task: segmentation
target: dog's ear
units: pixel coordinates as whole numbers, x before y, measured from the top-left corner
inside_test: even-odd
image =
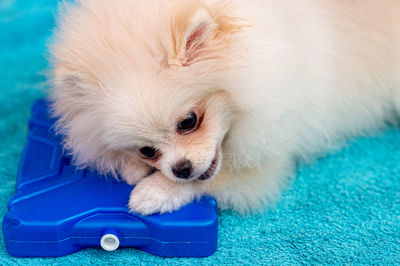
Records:
[[[202,1],[196,1],[188,9],[183,2],[177,14],[173,19],[171,25],[171,33],[170,37],[172,38],[168,51],[168,65],[175,68],[180,67],[186,67],[200,61],[219,57],[232,42],[233,33],[240,31],[243,26],[234,18],[227,15],[229,11],[225,10],[226,6],[218,6],[208,9],[200,4]]]
[[[183,14],[174,21],[175,22],[172,26],[173,36],[175,43],[173,54],[169,55],[168,65],[175,67],[182,66],[187,66],[195,62],[198,57],[201,56],[204,51],[207,47],[207,43],[213,36],[217,28],[217,24],[205,8],[199,8],[189,17]]]
[[[59,67],[54,70],[53,83],[53,89],[50,96],[54,103],[52,109],[53,115],[58,116],[63,115],[67,119],[72,119],[75,115],[81,111],[82,107],[82,102],[85,98],[90,90],[92,86],[88,85],[88,79],[84,79],[82,74],[75,73]]]

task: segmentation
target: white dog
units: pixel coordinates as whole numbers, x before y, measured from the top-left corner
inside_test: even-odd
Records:
[[[174,211],[202,194],[215,195],[220,207],[245,211],[259,207],[276,197],[281,186],[293,172],[295,160],[308,159],[338,145],[347,138],[381,129],[400,113],[400,0],[304,0],[300,1],[278,0],[81,0],[78,4],[66,6],[61,13],[55,41],[51,48],[54,59],[54,88],[51,92],[54,114],[60,117],[58,128],[66,136],[65,145],[72,153],[77,164],[120,175],[130,184],[135,184],[129,203],[131,210],[143,214]]]

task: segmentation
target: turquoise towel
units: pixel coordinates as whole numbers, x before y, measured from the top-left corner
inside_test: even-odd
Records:
[[[230,211],[222,211],[219,215],[219,240],[218,251],[211,257],[200,259],[196,258],[166,259],[152,256],[134,249],[121,249],[111,253],[98,249],[88,249],[62,258],[46,258],[24,259],[10,257],[5,251],[3,239],[0,239],[0,265],[15,263],[22,264],[102,264],[172,264],[176,263],[189,264],[222,264],[226,263],[261,264],[322,264],[363,263],[400,264],[400,130],[390,129],[385,132],[373,137],[357,139],[341,150],[307,165],[299,167],[296,178],[283,193],[282,198],[276,205],[266,208],[264,214],[255,214],[244,217]],[[17,167],[27,131],[27,120],[29,116],[30,106],[36,98],[42,97],[47,86],[43,71],[48,67],[45,44],[51,34],[57,2],[49,0],[0,0],[0,216],[4,215],[7,209],[7,202],[13,194]]]

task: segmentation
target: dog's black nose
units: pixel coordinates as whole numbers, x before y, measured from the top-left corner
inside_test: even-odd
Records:
[[[173,174],[178,178],[187,179],[190,177],[192,170],[192,166],[190,161],[189,160],[185,160],[176,164],[172,169]]]

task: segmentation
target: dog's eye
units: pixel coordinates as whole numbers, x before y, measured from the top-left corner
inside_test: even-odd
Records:
[[[183,134],[188,133],[189,133],[195,129],[198,121],[197,116],[194,112],[191,112],[189,115],[179,122],[177,126],[178,130],[178,132]]]
[[[148,159],[156,159],[158,156],[158,152],[155,148],[148,146],[144,146],[146,147],[142,147],[139,151],[143,157],[147,158]]]

